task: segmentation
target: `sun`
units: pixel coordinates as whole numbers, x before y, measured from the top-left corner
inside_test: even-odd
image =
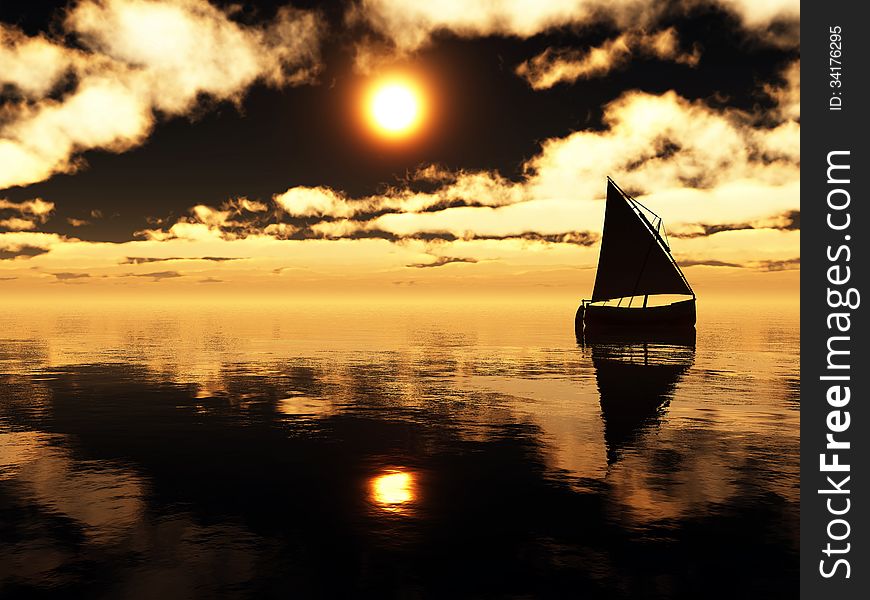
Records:
[[[389,80],[380,82],[373,86],[368,98],[366,110],[370,123],[379,134],[389,138],[403,138],[414,132],[421,124],[424,111],[424,104],[422,94],[419,87],[408,81],[402,80]]]

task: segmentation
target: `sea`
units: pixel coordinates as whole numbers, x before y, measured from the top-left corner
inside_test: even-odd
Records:
[[[164,302],[142,300],[9,305],[0,316],[0,597],[123,598],[531,598],[796,598],[799,546],[799,306],[786,303],[699,302],[695,334],[577,338],[574,327],[575,303],[531,298],[332,301],[315,299],[278,301]]]

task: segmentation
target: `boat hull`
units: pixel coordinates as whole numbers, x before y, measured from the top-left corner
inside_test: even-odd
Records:
[[[620,331],[677,330],[694,328],[696,321],[696,300],[692,298],[662,306],[642,307],[626,307],[589,304],[581,304],[575,318],[575,330],[578,334],[602,331]]]

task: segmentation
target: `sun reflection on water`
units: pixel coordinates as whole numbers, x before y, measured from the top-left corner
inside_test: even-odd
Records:
[[[415,477],[412,472],[395,469],[390,469],[373,478],[371,484],[371,492],[372,500],[382,509],[394,512],[401,512],[416,499],[417,494]]]

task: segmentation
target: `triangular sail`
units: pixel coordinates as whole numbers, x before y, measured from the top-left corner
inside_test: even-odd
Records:
[[[649,222],[644,220],[612,181],[608,180],[605,218],[597,272],[592,297],[592,302],[610,299],[653,294],[694,294],[660,239],[653,231]]]

